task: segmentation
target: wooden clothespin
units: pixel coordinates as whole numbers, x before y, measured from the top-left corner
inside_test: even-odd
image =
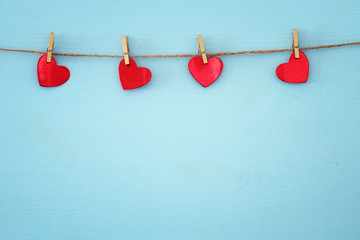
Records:
[[[201,34],[200,33],[197,37],[199,45],[199,51],[201,54],[203,61],[204,64],[207,64],[208,63],[206,55],[206,53],[202,38]]]
[[[53,51],[54,45],[54,34],[52,31],[50,34],[49,43],[47,51],[47,63],[50,63],[51,61]]]
[[[298,59],[299,57],[299,47],[298,34],[297,29],[293,29],[293,48],[295,55],[295,59]]]
[[[122,40],[123,50],[124,55],[125,65],[130,65],[129,55],[129,51],[128,40],[127,36],[122,36]]]

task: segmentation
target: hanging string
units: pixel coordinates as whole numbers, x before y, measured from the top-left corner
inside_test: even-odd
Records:
[[[280,52],[293,51],[293,48],[287,49],[277,49],[255,50],[229,52],[207,53],[208,56],[225,56],[230,55],[253,54],[260,54]],[[131,55],[132,58],[169,58],[190,57],[199,56],[199,54],[169,54],[163,55]],[[98,57],[119,58],[123,58],[123,55],[114,55],[92,54],[88,54],[66,53],[58,53],[54,52],[53,55],[63,56],[80,57]],[[309,47],[300,48],[300,50],[309,50],[327,48],[332,48],[346,46],[356,45],[360,45],[360,42],[352,42],[348,43],[344,43],[328,45],[324,45]],[[4,48],[0,48],[0,51],[20,52],[40,54],[46,54],[47,52],[33,50],[11,49]]]

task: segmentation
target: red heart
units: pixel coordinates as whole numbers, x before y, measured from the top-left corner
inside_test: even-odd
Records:
[[[125,90],[129,90],[141,87],[147,84],[150,80],[152,75],[150,70],[144,67],[137,67],[137,66],[136,62],[132,59],[130,57],[130,65],[125,65],[125,61],[124,59],[120,62],[119,67],[119,75],[121,84],[123,89]]]
[[[216,57],[212,57],[208,59],[208,63],[204,65],[202,58],[198,57],[195,57],[191,58],[188,64],[188,68],[191,74],[195,79],[198,82],[204,87],[208,87],[209,86],[219,77],[221,73],[223,68],[223,64],[220,58]]]
[[[284,63],[279,65],[276,70],[276,76],[283,81],[291,83],[304,83],[307,81],[309,72],[309,63],[305,54],[304,53],[300,51],[299,54],[299,58],[295,60],[295,52],[291,55],[288,63]]]
[[[70,72],[68,68],[64,66],[58,66],[53,56],[51,59],[51,63],[47,63],[47,54],[45,54],[40,57],[38,62],[37,69],[38,79],[40,86],[47,87],[55,87],[63,84],[68,80],[70,76]]]

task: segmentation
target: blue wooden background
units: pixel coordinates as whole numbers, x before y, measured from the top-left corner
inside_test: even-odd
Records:
[[[204,89],[192,78],[187,69],[188,58],[174,59],[136,59],[138,65],[152,69],[153,77],[148,86],[132,91],[123,91],[118,78],[118,58],[56,57],[58,64],[67,66],[71,72],[71,79],[64,86],[49,89],[40,87],[37,82],[36,67],[39,54],[0,52],[0,240],[97,240],[130,239],[140,240],[199,239],[213,240],[226,239],[325,239],[360,239],[360,93],[360,46],[339,48],[306,51],[310,64],[309,82],[301,85],[291,85],[278,80],[275,74],[276,65],[287,61],[290,52],[258,55],[223,56],[224,68],[222,75],[211,87]],[[292,28],[298,28],[300,43],[303,47],[360,40],[360,3],[356,1],[263,0],[243,1],[117,1],[113,0],[91,1],[14,1],[0,2],[0,47],[25,49],[46,50],[50,31],[55,32],[55,52],[122,54],[121,35],[128,35],[131,54],[197,53],[197,34],[202,33],[207,52],[281,48],[291,48]]]

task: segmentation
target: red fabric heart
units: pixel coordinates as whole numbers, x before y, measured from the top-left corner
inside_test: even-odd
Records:
[[[223,67],[223,64],[220,58],[216,57],[212,57],[208,59],[208,63],[204,65],[202,58],[198,57],[195,57],[191,58],[188,64],[188,68],[191,74],[197,82],[201,84],[203,87],[207,87],[211,85],[220,75],[222,71]]]
[[[295,60],[295,52],[291,55],[288,63],[284,63],[279,65],[276,70],[276,76],[283,81],[291,83],[304,83],[307,81],[309,72],[309,63],[305,54],[304,53],[300,51],[299,54],[299,58]]]
[[[150,70],[144,67],[137,67],[137,66],[136,62],[132,59],[130,57],[130,65],[125,65],[125,61],[124,59],[120,62],[119,67],[119,75],[121,84],[123,89],[125,90],[129,90],[141,87],[147,84],[150,80],[152,75]]]
[[[38,79],[40,86],[47,87],[55,87],[63,84],[68,80],[70,76],[70,72],[68,68],[64,66],[58,66],[53,56],[51,59],[51,63],[47,63],[47,54],[45,54],[40,57],[38,62],[37,69]]]

